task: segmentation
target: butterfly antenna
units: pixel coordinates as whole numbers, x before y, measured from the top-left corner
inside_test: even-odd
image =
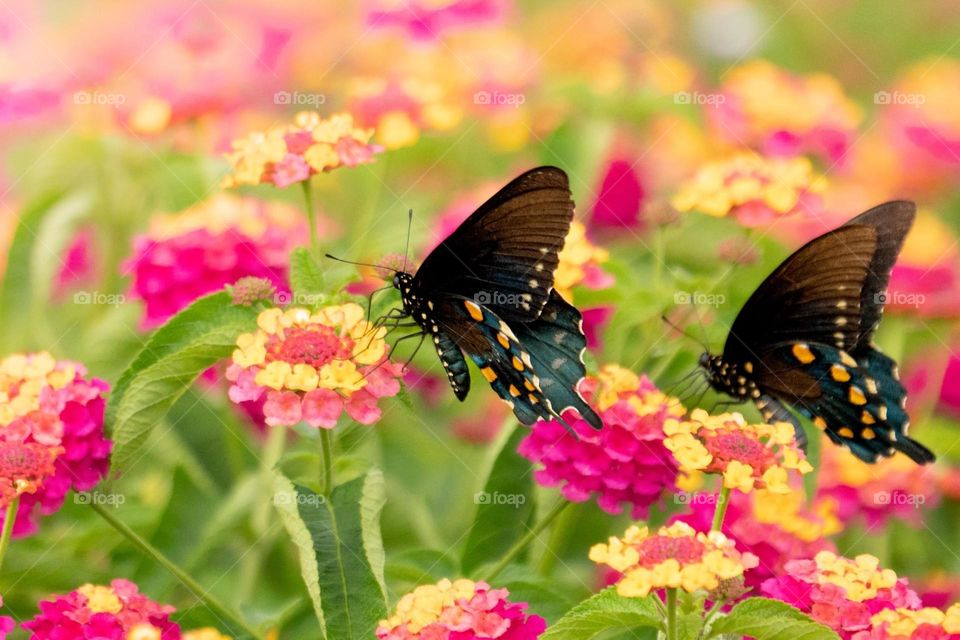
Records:
[[[687,332],[671,321],[666,315],[662,315],[661,318],[666,324],[682,335],[699,344],[705,351],[709,351],[709,348],[705,342]]]
[[[364,266],[381,269],[386,269],[392,271],[397,272],[398,270],[389,266],[371,263],[350,261],[336,257],[326,252],[325,257],[342,263],[358,266]]]
[[[403,265],[403,271],[406,272],[407,268],[408,257],[412,223],[413,214],[413,210],[409,208],[408,213],[408,226],[405,244],[404,256]]]

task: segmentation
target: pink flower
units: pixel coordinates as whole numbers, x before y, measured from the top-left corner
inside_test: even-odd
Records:
[[[494,23],[500,20],[505,12],[506,4],[505,0],[446,0],[442,2],[425,2],[421,0],[407,0],[399,3],[383,2],[382,0],[375,3],[367,15],[367,25],[373,29],[394,28],[403,30],[411,39],[426,41],[439,39],[449,31],[459,28]]]
[[[630,160],[615,158],[609,161],[604,171],[597,197],[593,205],[588,224],[590,231],[609,229],[642,229],[643,223],[639,216],[645,195],[645,191],[637,171]]]
[[[89,228],[83,228],[77,232],[61,258],[61,265],[53,284],[53,298],[62,299],[69,292],[91,281],[95,275],[96,267],[92,254],[96,251],[93,245],[93,230]]]
[[[94,487],[107,474],[112,443],[104,437],[103,428],[104,394],[108,388],[106,382],[95,378],[87,380],[84,366],[70,361],[56,361],[47,353],[10,355],[0,363],[0,389],[9,399],[0,404],[0,440],[8,442],[35,443],[58,449],[53,475],[45,478],[35,491],[21,494],[13,535],[22,536],[36,532],[38,514],[49,515],[60,509],[68,490],[85,491]]]
[[[434,585],[422,585],[400,599],[392,616],[379,623],[376,632],[377,640],[477,640],[497,638],[503,640],[536,640],[546,629],[545,621],[539,616],[525,614],[527,604],[510,602],[507,598],[510,593],[505,589],[493,589],[486,583],[461,579],[454,581],[444,579]]]
[[[16,626],[16,622],[12,617],[6,616],[0,616],[0,640],[6,640],[7,634],[12,631],[13,631]],[[3,608],[3,600],[0,596],[0,608]]]
[[[139,593],[136,585],[124,579],[114,579],[109,586],[86,584],[66,595],[56,595],[39,603],[40,613],[30,620],[23,623],[23,628],[31,632],[30,640],[79,640],[87,638],[94,640],[125,640],[136,637],[133,632],[145,633],[143,637],[156,637],[162,640],[181,640],[180,626],[168,619],[175,609],[171,606],[159,604]],[[153,636],[145,635],[148,631],[157,635]]]
[[[683,414],[683,408],[676,399],[665,396],[645,377],[640,377],[615,365],[604,366],[596,378],[588,378],[584,385],[585,395],[605,423],[599,432],[570,411],[563,417],[573,428],[574,434],[557,421],[540,421],[534,424],[530,433],[520,444],[518,452],[541,467],[534,473],[537,481],[544,486],[562,485],[562,493],[569,501],[584,502],[594,496],[602,509],[612,514],[621,513],[623,503],[631,505],[633,518],[645,518],[650,505],[658,501],[665,491],[674,490],[678,468],[664,445],[663,423],[666,419]]]
[[[287,295],[287,255],[304,232],[298,211],[288,205],[267,203],[253,198],[242,198],[226,194],[219,194],[176,215],[156,216],[148,233],[135,239],[134,254],[124,266],[133,276],[132,294],[146,303],[141,325],[145,329],[156,327],[201,296],[211,293],[242,278],[251,276],[265,279],[277,289],[279,295]]]

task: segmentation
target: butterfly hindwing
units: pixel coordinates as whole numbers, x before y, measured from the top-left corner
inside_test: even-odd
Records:
[[[554,274],[573,216],[574,206],[566,173],[555,167],[541,167],[526,172],[512,181],[482,205],[427,256],[414,278],[415,289],[428,293],[458,296],[479,301],[501,318],[508,321],[529,321],[537,318],[547,301],[554,282]]]
[[[541,389],[550,402],[552,409],[562,415],[567,408],[575,409],[580,416],[598,430],[603,425],[599,417],[580,395],[576,388],[585,375],[583,356],[586,349],[586,341],[582,327],[582,317],[579,311],[563,299],[557,291],[553,291],[539,318],[531,323],[514,323],[513,328],[519,341],[530,354],[536,372],[539,376]]]
[[[906,392],[896,375],[894,361],[875,349],[862,350],[861,357],[855,358],[852,354],[829,345],[799,342],[783,345],[777,350],[779,359],[784,362],[792,360],[796,369],[803,372],[810,380],[814,390],[802,392],[787,400],[795,405],[799,411],[808,417],[836,443],[847,445],[856,456],[868,462],[874,462],[879,456],[888,456],[899,449],[920,464],[932,461],[933,456],[927,449],[907,436],[908,417],[904,407]]]

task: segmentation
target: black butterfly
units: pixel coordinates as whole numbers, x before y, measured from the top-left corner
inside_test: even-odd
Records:
[[[768,276],[742,308],[732,326],[721,356],[704,353],[699,360],[714,388],[739,400],[753,399],[765,418],[794,422],[800,438],[804,433],[785,405],[789,405],[813,421],[834,443],[847,446],[858,458],[870,463],[900,451],[921,465],[934,461],[934,455],[925,446],[907,436],[908,418],[905,408],[906,391],[898,378],[896,363],[873,346],[871,338],[882,314],[890,272],[915,217],[915,204],[896,200],[875,207],[801,247]]]
[[[582,357],[586,344],[579,312],[553,289],[555,269],[575,210],[566,174],[556,167],[539,167],[520,175],[487,201],[426,257],[416,274],[397,272],[392,283],[401,293],[403,309],[398,317],[414,319],[424,336],[432,340],[456,397],[462,401],[469,392],[470,378],[464,353],[472,359],[496,393],[511,406],[519,422],[530,425],[538,419],[558,419],[566,408],[574,409],[595,428],[601,428],[601,420],[576,390],[585,373]]]

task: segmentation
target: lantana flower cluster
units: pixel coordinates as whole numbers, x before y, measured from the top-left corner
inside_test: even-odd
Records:
[[[292,206],[282,203],[271,203],[253,198],[220,193],[179,213],[153,216],[148,233],[135,239],[134,252],[124,267],[133,277],[132,289],[134,296],[144,301],[145,309],[141,324],[145,330],[156,327],[200,297],[218,290],[244,277],[256,277],[268,280],[281,296],[290,292],[287,285],[288,253],[306,233],[301,214]]]
[[[535,640],[546,628],[544,618],[526,613],[527,604],[510,602],[508,589],[491,589],[487,583],[461,579],[453,581],[444,579],[434,585],[422,585],[400,599],[393,614],[379,623],[376,632],[377,640],[472,640],[476,639]]]
[[[370,142],[374,130],[356,127],[349,113],[339,113],[324,119],[316,112],[301,112],[296,114],[292,124],[274,127],[264,132],[256,132],[233,142],[233,151],[226,156],[232,167],[232,172],[223,179],[224,188],[269,183],[281,188],[303,181],[316,174],[343,166],[350,167],[370,162],[382,148]]]
[[[31,640],[42,640],[50,638],[100,638],[112,640],[146,639],[155,640],[181,640],[181,629],[168,618],[176,610],[172,606],[159,604],[139,592],[136,584],[124,579],[115,579],[107,586],[86,584],[64,596],[55,596],[48,600],[40,602],[40,613],[31,620],[24,622],[22,626],[32,633]]]
[[[826,186],[825,180],[816,173],[811,162],[806,157],[784,158],[767,158],[749,153],[743,153],[730,158],[706,164],[691,178],[682,184],[671,200],[671,205],[680,212],[698,211],[714,217],[734,216],[742,224],[749,227],[766,224],[780,217],[800,212],[815,213],[822,208],[822,194]]]
[[[646,527],[630,526],[622,537],[610,537],[608,543],[594,545],[588,554],[592,561],[609,567],[623,575],[616,584],[616,591],[623,597],[645,597],[652,591],[664,588],[679,588],[690,593],[717,589],[722,582],[743,576],[746,570],[756,566],[757,558],[751,554],[738,552],[733,541],[720,532],[703,533],[682,522],[676,522],[653,532]]]
[[[521,455],[543,466],[535,472],[536,481],[545,486],[562,485],[561,491],[568,500],[581,503],[595,496],[599,506],[609,513],[621,513],[623,503],[631,505],[633,518],[646,517],[650,505],[659,500],[664,490],[674,486],[678,468],[663,443],[663,428],[665,421],[683,416],[684,409],[677,399],[665,395],[648,379],[619,366],[608,364],[595,377],[590,376],[581,385],[584,396],[601,417],[604,425],[599,432],[570,411],[563,418],[573,429],[572,433],[558,421],[538,421],[517,449]]]
[[[838,507],[833,499],[825,497],[818,498],[813,504],[808,506],[805,494],[800,488],[786,493],[775,493],[761,489],[748,494],[737,492],[731,494],[721,531],[736,542],[739,549],[750,552],[759,559],[759,564],[745,574],[745,586],[757,588],[764,581],[782,573],[787,561],[811,558],[821,551],[836,551],[835,546],[829,537],[842,531],[842,525],[837,516]],[[706,530],[711,526],[716,506],[716,494],[695,493],[685,499],[691,506],[690,511],[676,518],[700,530]]]
[[[835,631],[846,640],[861,640],[866,636],[856,635],[870,630],[873,616],[883,610],[907,609],[916,610],[921,604],[918,595],[907,586],[906,580],[898,578],[894,571],[881,568],[877,558],[868,554],[859,555],[852,559],[846,558],[829,551],[822,551],[811,560],[795,560],[786,564],[784,574],[764,582],[761,588],[764,595],[787,602]]]
[[[374,326],[364,318],[364,310],[355,303],[323,307],[313,312],[303,308],[267,309],[258,314],[257,331],[240,335],[225,377],[233,383],[228,396],[235,402],[257,401],[266,393],[263,409],[268,426],[295,425],[302,421],[314,427],[333,428],[344,411],[360,424],[372,424],[380,418],[379,398],[396,395],[399,391],[400,367],[386,360],[385,328]]]
[[[946,612],[931,607],[915,610],[900,608],[895,610],[885,609],[872,616],[871,621],[873,626],[869,633],[859,633],[854,640],[883,640],[901,638],[912,638],[920,640],[960,640],[960,604],[953,604]]]
[[[566,237],[564,246],[558,256],[558,265],[554,273],[554,288],[567,300],[573,300],[573,287],[580,285],[593,290],[607,288],[613,284],[613,278],[603,270],[601,265],[609,259],[609,252],[593,243],[587,236],[585,224],[574,220]]]
[[[13,354],[0,361],[0,497],[7,503],[15,497],[20,498],[14,529],[15,536],[35,532],[37,511],[47,516],[60,508],[69,489],[84,491],[94,487],[107,473],[112,443],[103,436],[104,394],[109,387],[103,380],[86,378],[86,369],[79,363],[55,360],[48,352],[30,354]]]
[[[748,424],[739,413],[727,413],[714,416],[701,409],[695,409],[686,420],[670,419],[664,425],[665,445],[677,460],[681,471],[688,475],[703,473],[723,475],[724,487],[748,493],[754,489],[764,489],[776,493],[786,493],[790,491],[788,472],[792,470],[802,474],[810,473],[812,468],[796,441],[794,428],[790,423],[762,424]]]

